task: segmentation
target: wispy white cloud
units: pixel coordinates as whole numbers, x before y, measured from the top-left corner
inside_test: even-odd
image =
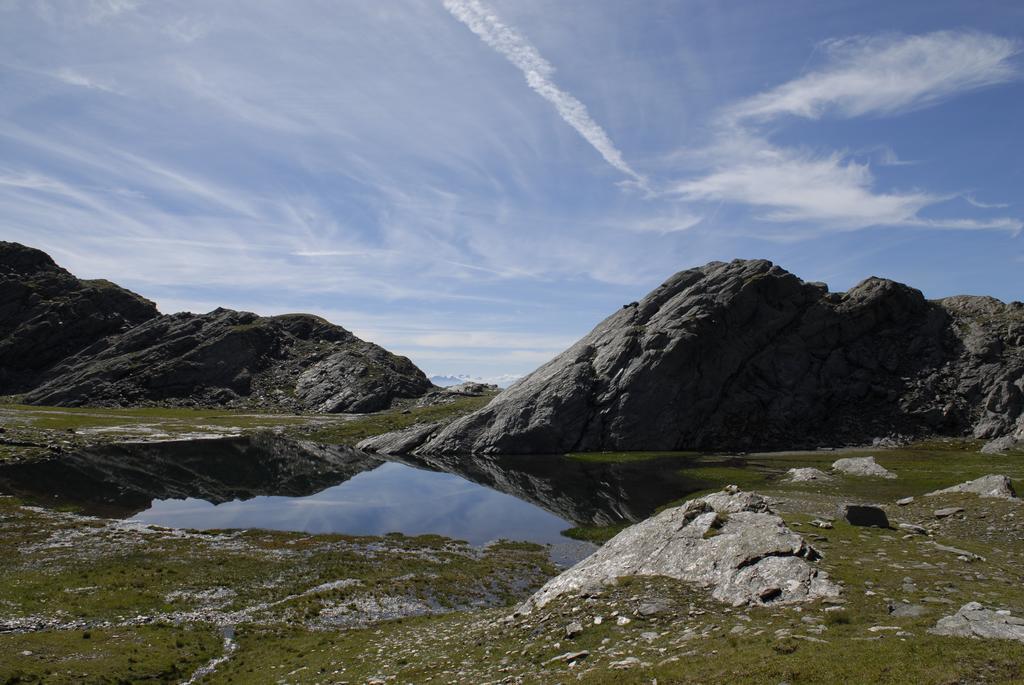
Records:
[[[675,189],[684,199],[693,200],[736,202],[762,209],[761,218],[774,222],[816,222],[848,229],[877,225],[902,224],[915,217],[920,210],[940,199],[926,193],[878,193],[873,190],[874,180],[868,165],[846,160],[838,152],[822,157],[796,150],[774,147],[763,141],[762,147],[701,178],[681,183]]]
[[[62,68],[52,73],[53,77],[69,85],[81,87],[120,95],[120,91],[112,85],[69,68]]]
[[[519,32],[502,22],[495,12],[478,0],[444,0],[445,8],[490,47],[502,55],[522,72],[529,86],[554,106],[562,119],[572,127],[614,168],[626,175],[641,188],[646,188],[648,183],[646,178],[635,171],[624,159],[621,153],[601,126],[594,121],[584,104],[571,94],[562,90],[552,82],[554,68]]]
[[[1010,203],[988,203],[977,200],[973,194],[966,194],[962,197],[972,206],[983,209],[989,209],[1008,208]]]
[[[786,114],[815,119],[828,114],[844,117],[891,114],[923,107],[968,91],[1005,82],[1017,77],[1019,73],[1010,60],[1022,50],[1018,41],[988,34],[944,31],[914,36],[889,35],[831,40],[820,46],[828,61],[822,68],[739,103],[727,112],[733,120],[760,119]]]
[[[136,10],[140,4],[140,0],[86,0],[86,18],[91,23],[99,23],[122,14]]]
[[[899,157],[893,148],[887,145],[881,145],[874,149],[876,163],[880,166],[888,167],[909,166],[918,164],[918,162],[913,160],[906,160]]]
[[[672,215],[638,218],[624,222],[619,226],[624,230],[636,233],[649,233],[665,235],[686,231],[700,224],[704,220],[702,216],[686,213],[680,213]]]
[[[823,67],[724,109],[718,124],[716,138],[703,153],[711,168],[703,175],[674,184],[669,191],[688,201],[727,202],[753,207],[758,219],[776,224],[813,224],[819,231],[856,229],[879,226],[1019,232],[1022,221],[1009,217],[982,220],[969,218],[923,218],[919,213],[953,197],[917,189],[881,191],[868,163],[856,161],[847,151],[817,151],[777,145],[761,133],[765,120],[785,114],[814,119],[829,116],[889,115],[931,105],[953,96],[1015,78],[1018,74],[1010,60],[1021,50],[1018,42],[985,33],[941,32],[917,36],[859,37],[829,41],[821,46],[828,59]],[[871,150],[878,166],[904,166],[914,163],[900,159],[890,146],[881,145]],[[789,236],[806,237],[807,232],[798,226],[787,232]]]

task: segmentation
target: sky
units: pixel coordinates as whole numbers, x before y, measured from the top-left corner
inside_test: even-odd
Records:
[[[462,374],[501,381],[530,371],[565,348],[623,304],[638,299],[676,272],[714,260],[765,257],[803,278],[843,291],[873,274],[909,283],[931,298],[967,293],[1024,301],[1024,3],[951,1],[655,0],[294,0],[163,2],[140,0],[0,0],[0,238],[39,247],[81,278],[108,278],[153,299],[164,313],[229,307],[269,314],[299,311],[318,314],[411,359],[429,374]]]

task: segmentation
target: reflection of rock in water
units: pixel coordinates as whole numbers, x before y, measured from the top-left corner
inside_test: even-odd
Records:
[[[0,466],[0,490],[35,500],[43,498],[49,503],[73,503],[89,513],[118,516],[130,516],[149,507],[152,500],[195,498],[217,503],[263,495],[306,496],[345,481],[362,472],[374,469],[382,463],[381,459],[350,448],[290,440],[268,433],[253,436],[203,440],[108,445],[41,461]]]
[[[550,455],[430,455],[426,456],[389,456],[388,459],[423,468],[453,473],[472,481],[532,503],[562,518],[583,526],[605,525],[643,520],[660,506],[706,486],[681,475],[679,460],[669,457],[621,463],[601,463]]]

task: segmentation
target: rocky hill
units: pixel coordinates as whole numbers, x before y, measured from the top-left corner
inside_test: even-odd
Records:
[[[36,385],[45,371],[64,358],[100,340],[159,316],[156,306],[141,296],[103,280],[81,280],[60,267],[44,252],[15,243],[0,241],[0,394],[21,393]]]
[[[890,436],[972,435],[978,438],[1024,438],[1024,303],[962,296],[929,302],[916,289],[888,280],[870,277],[846,293],[829,292],[824,284],[807,283],[770,262],[737,260],[729,263],[716,262],[678,273],[640,301],[625,305],[573,346],[495,398],[488,406],[441,429],[420,431],[415,440],[406,439],[400,449],[420,453],[559,453],[573,451],[785,448],[871,442],[872,438]]]
[[[256,407],[286,411],[369,412],[389,407],[396,398],[418,398],[434,387],[409,359],[392,354],[319,317],[303,314],[262,317],[252,313],[221,309],[204,314],[181,313],[161,316],[151,302],[107,282],[80,281],[55,265],[45,253],[7,242],[0,252],[0,323],[4,326],[0,343],[0,375],[7,393],[23,392],[27,403],[72,406],[180,405]]]

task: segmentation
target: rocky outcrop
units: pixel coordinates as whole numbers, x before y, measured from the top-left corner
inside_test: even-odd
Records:
[[[4,242],[0,247],[0,283],[0,324],[5,334],[0,343],[0,378],[9,392],[24,392],[27,403],[72,406],[134,406],[141,405],[228,406],[293,411],[334,412],[370,412],[388,408],[398,398],[416,399],[434,387],[411,361],[360,339],[348,331],[315,316],[303,314],[262,317],[252,313],[221,309],[204,314],[183,313],[161,316],[152,303],[107,282],[80,281],[55,265],[43,252]]]
[[[46,375],[42,383],[25,396],[33,404],[123,406],[150,404],[255,406],[296,411],[333,412],[371,412],[389,407],[394,399],[418,397],[431,387],[424,374],[408,360],[359,339],[346,330],[314,316],[299,314],[265,317],[246,312],[221,309],[202,315],[184,313],[158,317],[121,335],[103,340],[60,363]]]
[[[578,594],[596,591],[624,576],[663,576],[709,588],[713,597],[734,606],[790,603],[837,596],[841,589],[812,563],[819,556],[800,536],[788,529],[780,517],[770,510],[766,501],[756,494],[740,492],[733,486],[725,490],[665,511],[625,530],[608,542],[592,555],[547,583],[519,609],[525,613],[567,593]]]
[[[0,394],[21,393],[34,387],[46,371],[63,359],[103,339],[159,316],[155,304],[140,296],[104,280],[81,280],[60,267],[44,252],[15,243],[0,241]]]
[[[832,465],[833,470],[849,475],[861,477],[873,477],[889,479],[896,479],[897,475],[884,468],[876,462],[873,456],[862,457],[844,458],[835,461]]]
[[[987,609],[977,602],[971,602],[961,607],[955,614],[942,618],[929,632],[939,635],[993,639],[1006,639],[1024,642],[1024,618],[1014,617],[1010,612]]]
[[[926,496],[934,496],[948,494],[971,493],[983,497],[1003,499],[1012,499],[1017,498],[1009,476],[990,474],[980,478],[926,494]]]
[[[1017,429],[1024,402],[1024,305],[980,297],[957,297],[928,302],[918,290],[888,280],[871,277],[846,293],[832,293],[822,284],[805,282],[769,262],[737,260],[729,263],[716,262],[677,274],[641,300],[624,306],[572,347],[502,393],[486,407],[453,423],[427,441],[421,452],[560,453],[570,451],[784,448],[867,443],[876,436],[972,435],[988,439]]]

